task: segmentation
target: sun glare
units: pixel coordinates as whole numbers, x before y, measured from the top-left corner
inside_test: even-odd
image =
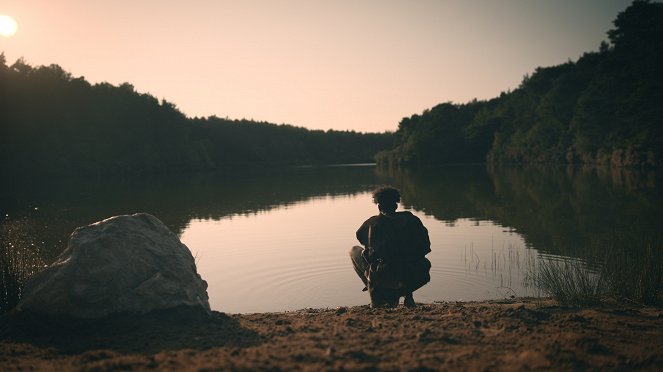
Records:
[[[5,37],[9,37],[15,34],[17,30],[18,26],[16,21],[12,18],[10,16],[4,15],[0,15],[0,35],[4,36]]]

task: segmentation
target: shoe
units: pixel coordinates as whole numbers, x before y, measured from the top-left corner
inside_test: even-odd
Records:
[[[376,303],[371,303],[370,306],[371,309],[392,309],[397,307],[397,304],[386,302],[381,302],[381,303],[374,304]]]
[[[409,308],[413,308],[416,307],[416,304],[413,298],[413,295],[411,294],[407,295],[406,295],[404,299],[404,306]]]

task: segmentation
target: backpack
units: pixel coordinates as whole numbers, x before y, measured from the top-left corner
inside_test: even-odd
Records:
[[[428,237],[425,231],[425,242],[423,242],[422,234],[412,234],[408,231],[402,231],[402,225],[398,225],[384,216],[375,226],[380,228],[379,242],[373,247],[375,240],[373,234],[375,230],[369,225],[368,238],[368,246],[369,250],[377,248],[381,256],[371,261],[368,272],[368,281],[374,286],[395,290],[401,290],[405,293],[410,293],[421,287],[430,281],[430,274],[431,262],[423,256],[430,251]],[[411,250],[411,257],[407,257],[402,253],[404,249]],[[408,236],[412,239],[405,240],[404,236]],[[410,226],[406,223],[405,227]]]

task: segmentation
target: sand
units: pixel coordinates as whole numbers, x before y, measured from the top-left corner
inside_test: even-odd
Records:
[[[142,316],[119,315],[100,321],[44,318],[28,314],[6,315],[0,318],[0,370],[125,370],[129,369],[188,370],[460,370],[512,370],[535,369],[564,370],[661,370],[663,366],[663,308],[614,305],[576,309],[558,307],[551,300],[516,299],[503,301],[421,304],[416,308],[372,309],[367,306],[330,309],[307,309],[283,313],[227,314],[215,312],[210,317],[184,308]]]

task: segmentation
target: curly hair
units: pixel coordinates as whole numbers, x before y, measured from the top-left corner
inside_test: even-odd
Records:
[[[393,206],[395,211],[396,204],[400,202],[400,194],[399,190],[393,187],[389,186],[383,186],[376,189],[373,193],[373,202],[380,205],[387,206]]]

